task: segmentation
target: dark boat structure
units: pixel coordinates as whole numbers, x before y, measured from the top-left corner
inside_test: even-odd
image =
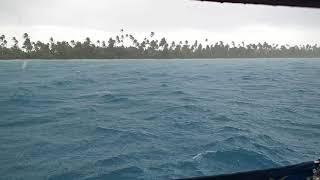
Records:
[[[252,4],[261,4],[265,5],[282,6],[300,7],[319,8],[320,8],[320,0],[198,0],[201,1],[217,2],[224,3],[233,3]]]
[[[320,180],[320,169],[319,160],[316,161],[308,162],[284,167],[262,170],[251,171],[247,172],[243,172],[231,174],[227,174],[214,176],[199,177],[180,179],[181,180]]]

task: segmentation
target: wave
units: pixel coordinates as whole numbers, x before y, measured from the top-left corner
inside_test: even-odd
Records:
[[[165,109],[164,108],[164,112],[169,113],[173,112],[177,112],[182,111],[191,113],[192,112],[210,112],[210,110],[202,107],[203,106],[192,105],[194,104],[188,104],[190,105],[186,105],[172,106]]]
[[[238,133],[234,134],[226,132],[221,132],[221,140],[217,140],[200,146],[200,149],[223,151],[232,151],[236,148],[247,151],[251,151],[255,153],[262,154],[268,157],[272,162],[280,164],[284,162],[289,162],[284,159],[290,156],[295,156],[296,152],[293,150],[286,144],[275,139],[270,136],[266,135],[253,135],[252,132],[246,134],[248,135],[240,135],[244,133]]]
[[[195,79],[199,79],[206,80],[212,78],[210,76],[206,75],[197,75],[193,78]]]
[[[103,99],[107,102],[116,103],[124,103],[129,101],[130,99],[127,97],[116,97],[112,96],[114,97],[110,97]]]
[[[297,122],[292,120],[280,119],[271,119],[271,120],[284,125],[284,126],[289,128],[293,127],[291,128],[297,128],[303,130],[319,130],[320,128],[320,124],[312,123],[309,122],[308,124],[303,122],[302,120]],[[289,127],[287,126],[289,125],[292,127]]]
[[[128,97],[125,95],[121,94],[109,93],[104,93],[106,94],[101,94],[100,97],[99,97],[102,102],[117,103],[124,103],[129,101],[130,100],[129,97]]]
[[[97,97],[101,98],[111,96],[114,94],[110,91],[106,90],[102,91],[98,91],[85,94],[82,94],[78,95],[77,99],[78,98],[82,98],[84,99]]]
[[[97,92],[86,94],[82,94],[74,98],[77,99],[96,99],[98,103],[99,102],[103,104],[106,103],[125,103],[131,101],[131,100],[128,96],[124,94],[114,93],[110,91],[97,91]]]
[[[25,120],[11,120],[11,122],[8,122],[0,123],[0,127],[6,128],[13,127],[25,127],[39,125],[45,124],[53,122],[52,120],[48,120],[46,117],[45,119],[41,119]]]
[[[101,133],[107,136],[111,136],[118,135],[124,133],[124,131],[119,130],[115,129],[102,127],[98,126],[99,127],[96,127],[94,132],[97,133]]]
[[[158,116],[150,115],[152,116],[148,116],[143,119],[145,120],[149,120],[147,121],[155,120],[159,118],[159,116]]]
[[[180,90],[177,90],[172,92],[169,94],[176,95],[187,95],[189,94],[184,91]]]
[[[39,85],[36,87],[44,90],[47,90],[53,88],[53,87],[47,84],[40,84],[42,85]]]
[[[159,137],[157,136],[152,133],[142,131],[126,130],[127,129],[120,130],[118,129],[101,127],[99,126],[98,128],[97,126],[93,132],[93,133],[97,133],[110,138],[114,138],[118,139],[118,142],[116,143],[130,143],[134,141],[135,142],[146,142],[153,141],[151,140]]]
[[[227,117],[229,116],[223,115],[219,115],[217,116],[211,116],[210,119],[215,121],[222,122],[231,122],[236,120],[232,120],[234,119]]]
[[[35,96],[35,94],[33,90],[31,89],[33,88],[24,88],[20,87],[18,88],[14,90],[13,90],[12,94],[13,93],[10,97],[11,100],[15,100],[17,101],[22,100],[22,101],[26,99],[27,98],[31,98]]]
[[[184,161],[165,163],[163,163],[159,165],[154,165],[150,168],[148,169],[154,174],[156,174],[156,178],[153,179],[170,179],[187,178],[200,176],[204,176],[205,175],[202,171],[197,162],[190,160],[184,160]]]
[[[93,177],[85,178],[85,180],[115,180],[119,179],[124,180],[137,180],[142,179],[142,178],[144,175],[144,170],[138,167],[134,166],[130,166],[128,167],[124,167],[113,171],[108,173],[104,173]]]
[[[80,177],[83,177],[83,174],[79,172],[71,171],[69,171],[67,172],[54,175],[48,177],[48,180],[72,180],[83,179]]]
[[[203,127],[205,123],[197,121],[194,121],[188,120],[186,121],[178,121],[174,122],[173,127],[180,129],[186,130],[190,131],[188,130],[194,131],[198,131],[198,129],[201,129],[202,125]]]
[[[236,100],[232,100],[227,102],[230,104],[235,104],[240,106],[244,106],[252,108],[261,108],[265,107],[265,105],[252,102],[248,101],[250,100],[245,101],[243,100],[244,101]]]
[[[249,133],[252,131],[236,127],[228,126],[224,126],[226,127],[219,128],[219,129],[215,131],[215,133],[230,134],[236,134]]]
[[[2,171],[2,179],[81,179],[171,179],[266,168],[297,163],[319,157],[319,142],[320,132],[318,103],[319,98],[317,77],[319,66],[316,62],[305,64],[303,60],[299,64],[282,67],[290,62],[283,60],[280,65],[275,61],[265,66],[250,65],[242,60],[220,61],[210,61],[206,67],[197,65],[199,61],[173,61],[165,66],[159,61],[115,61],[94,61],[65,63],[57,62],[44,63],[39,61],[32,63],[32,71],[27,66],[27,71],[21,73],[21,62],[2,62],[0,80],[0,135]],[[295,71],[289,71],[296,65]],[[309,67],[304,70],[301,66]]]
[[[66,87],[72,84],[73,82],[70,80],[55,80],[51,82],[51,84],[57,87]]]
[[[214,167],[214,168],[223,169],[226,171],[235,170],[235,169],[242,170],[252,170],[262,168],[269,168],[274,167],[279,165],[266,156],[257,152],[244,149],[233,149],[235,150],[215,151],[207,151],[200,153],[199,153],[192,158],[194,160],[203,165],[208,165]]]
[[[89,84],[95,84],[97,81],[95,79],[89,78],[77,78],[79,79],[75,79],[75,82],[76,84],[85,85],[85,86]]]
[[[117,156],[108,158],[101,160],[99,160],[93,164],[96,166],[103,167],[107,168],[116,167],[122,166],[127,164],[129,162],[126,160],[130,159],[130,157],[126,155],[119,155]]]

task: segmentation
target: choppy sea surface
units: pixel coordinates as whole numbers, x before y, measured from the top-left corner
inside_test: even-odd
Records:
[[[0,179],[13,180],[23,179],[30,180],[44,179],[57,180],[67,179],[82,180],[105,179],[110,180],[131,179],[167,179],[209,175],[275,167],[314,160],[320,157],[320,59],[219,59],[217,60],[111,60],[101,61],[93,60],[49,61],[38,60],[18,61],[0,61]]]

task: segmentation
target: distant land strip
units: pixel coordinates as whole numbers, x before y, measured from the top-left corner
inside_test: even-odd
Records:
[[[56,41],[52,38],[46,43],[39,41],[33,42],[27,32],[23,34],[24,41],[21,43],[14,37],[10,39],[12,46],[8,48],[8,41],[5,35],[0,35],[0,59],[4,60],[17,59],[161,59],[214,58],[320,58],[320,48],[317,44],[311,45],[297,45],[293,46],[287,45],[269,44],[266,42],[255,44],[246,44],[243,42],[239,44],[232,43],[228,44],[221,41],[211,44],[205,39],[203,44],[197,40],[193,42],[189,42],[188,40],[176,42],[168,42],[166,38],[162,38],[159,40],[154,38],[155,33],[151,32],[149,37],[139,41],[132,35],[125,33],[122,28],[119,35],[110,38],[106,40],[99,40],[93,43],[88,36],[83,42],[71,40],[70,42],[66,41]]]

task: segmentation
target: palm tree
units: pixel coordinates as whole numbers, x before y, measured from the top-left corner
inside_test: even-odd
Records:
[[[159,46],[161,47],[165,47],[163,46],[167,43],[165,38],[162,38],[160,41]]]
[[[3,47],[6,47],[7,45],[7,40],[5,38],[3,41]]]
[[[121,41],[119,36],[117,34],[116,39],[116,41],[119,45]]]
[[[171,51],[174,50],[174,49],[176,45],[175,41],[172,41],[170,48]]]
[[[18,49],[19,49],[18,45],[18,41],[14,36],[12,39],[14,43],[13,47],[11,48]]]
[[[105,48],[106,46],[106,42],[104,41],[102,41],[102,47]]]
[[[91,43],[91,41],[89,37],[86,37],[85,42],[83,42],[87,45],[90,45]]]
[[[123,44],[124,39],[124,35],[121,35],[121,41]]]
[[[1,35],[0,38],[0,48],[4,48],[6,46],[7,42],[5,39],[5,35]]]
[[[73,47],[75,47],[76,44],[74,40],[72,40],[70,41]]]
[[[134,39],[133,41],[133,45],[137,47],[139,46],[139,43],[137,39]]]
[[[24,32],[23,37],[25,39],[29,38],[29,36],[26,32],[25,34]]]
[[[111,38],[109,38],[108,43],[108,47],[110,48],[114,48],[116,41]],[[118,37],[118,36],[117,35],[117,37]]]
[[[33,47],[32,48],[32,43],[31,42],[28,34],[26,33],[24,33],[23,37],[25,40],[23,44],[23,48],[25,49],[27,53],[30,53],[31,52]]]

